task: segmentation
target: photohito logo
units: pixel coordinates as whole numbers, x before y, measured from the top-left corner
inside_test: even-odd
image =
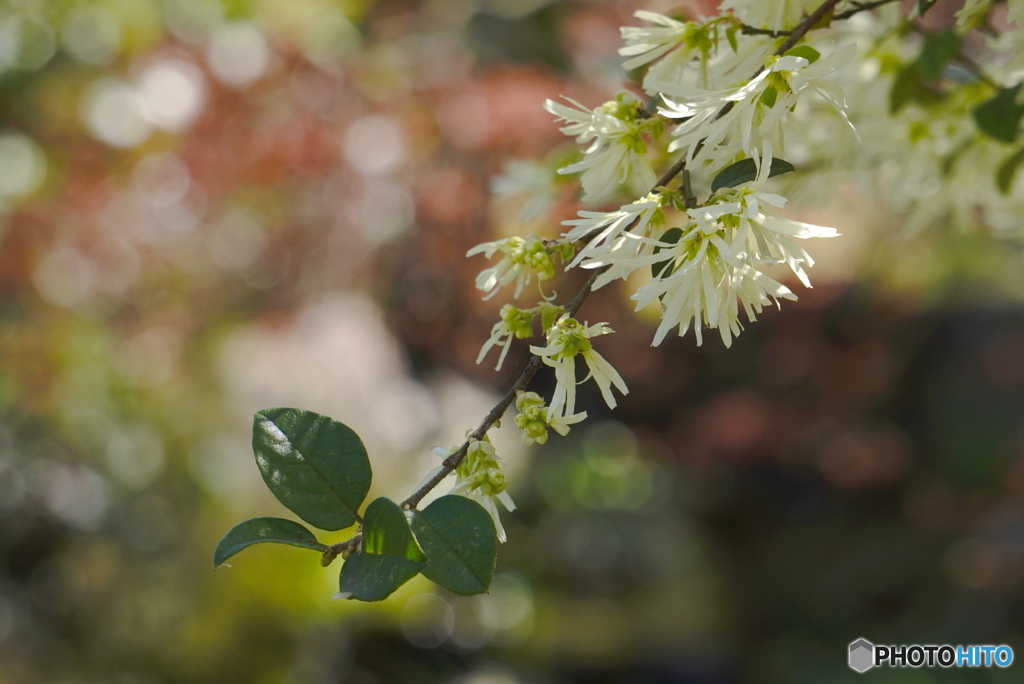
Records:
[[[1012,664],[1014,659],[1013,649],[1006,645],[875,645],[862,637],[848,644],[848,663],[850,668],[859,673],[863,673],[875,666],[887,665],[891,667],[992,667],[1006,668]]]

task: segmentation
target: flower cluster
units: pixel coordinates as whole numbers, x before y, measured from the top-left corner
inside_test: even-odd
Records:
[[[735,160],[739,153],[750,155],[765,142],[771,142],[778,151],[783,149],[788,135],[794,134],[788,128],[801,93],[809,89],[822,97],[849,123],[844,114],[845,104],[842,93],[827,77],[852,57],[856,50],[852,44],[838,48],[835,53],[825,58],[808,45],[795,48],[785,55],[769,57],[760,73],[740,86],[717,90],[706,90],[682,83],[658,82],[651,85],[665,95],[665,105],[659,112],[666,117],[683,121],[672,130],[673,139],[668,151],[685,150],[689,162],[706,162],[716,170]]]
[[[572,227],[564,235],[565,240],[574,242],[583,240],[587,242],[568,266],[580,265],[584,268],[610,267],[595,283],[595,289],[617,278],[627,276],[618,267],[624,260],[641,255],[655,244],[649,237],[659,231],[665,225],[665,215],[661,205],[667,198],[666,194],[649,193],[644,197],[613,212],[594,212],[582,210],[578,213],[579,219],[564,221],[564,225]]]
[[[566,437],[570,429],[569,426],[580,422],[588,416],[585,412],[561,416],[555,415],[550,408],[545,405],[545,401],[537,393],[518,391],[516,401],[516,407],[519,412],[515,419],[515,425],[522,431],[521,435],[524,443],[529,446],[535,443],[543,444],[547,441],[549,428]]]
[[[631,261],[632,266],[662,264],[659,275],[640,287],[633,296],[639,310],[656,301],[662,304],[662,319],[652,344],[658,345],[674,327],[684,336],[693,325],[698,345],[702,343],[701,327],[717,328],[727,348],[743,328],[739,318],[741,307],[749,321],[754,321],[765,305],[796,297],[788,288],[758,270],[772,264],[785,264],[805,287],[811,287],[804,266],[814,265],[811,258],[792,238],[834,237],[839,234],[833,229],[800,222],[776,215],[770,208],[785,205],[785,198],[762,190],[771,168],[771,146],[766,144],[764,154],[755,158],[759,174],[750,185],[718,192],[707,205],[689,212],[688,221],[674,243],[662,242],[658,252],[649,257]]]
[[[657,177],[647,156],[646,135],[656,132],[663,125],[661,121],[644,115],[640,103],[627,93],[621,93],[618,98],[591,110],[572,99],[566,98],[575,108],[548,100],[543,107],[567,124],[560,129],[566,135],[574,137],[579,144],[589,143],[582,160],[559,169],[562,174],[582,173],[581,181],[587,201],[600,201],[614,194],[624,185],[637,192],[653,187]]]
[[[765,59],[771,52],[771,41],[765,36],[748,36],[741,44],[737,39],[740,24],[728,14],[704,21],[679,21],[651,11],[639,10],[634,16],[653,25],[640,27],[621,27],[621,35],[626,45],[619,49],[619,54],[629,58],[621,65],[626,69],[632,70],[650,64],[642,81],[645,92],[654,97],[660,95],[656,83],[685,83],[699,88],[713,89],[731,86],[745,79],[763,64]]]
[[[459,495],[476,501],[491,515],[499,541],[504,542],[508,539],[501,522],[496,502],[500,503],[508,511],[513,511],[516,507],[506,490],[506,479],[501,469],[502,459],[497,456],[493,445],[486,436],[482,440],[470,439],[466,454],[455,470],[456,482],[449,494]],[[456,451],[438,447],[433,450],[436,455],[446,458]]]
[[[527,309],[521,309],[509,304],[504,305],[500,311],[500,320],[492,327],[491,336],[483,345],[475,363],[480,364],[492,347],[501,345],[502,350],[494,370],[500,370],[511,345],[512,339],[524,339],[533,336],[533,325],[536,317],[540,316],[545,327],[557,318],[564,311],[563,307],[558,306],[546,301],[542,301],[537,306]]]
[[[563,243],[549,243],[533,235],[524,238],[516,236],[478,245],[467,252],[467,257],[482,253],[486,258],[492,258],[496,252],[501,252],[504,257],[495,265],[480,272],[476,280],[476,287],[486,292],[485,299],[490,299],[502,287],[515,282],[514,298],[519,296],[535,274],[539,283],[551,279],[555,273],[554,257],[559,256],[563,261],[571,257],[573,251],[571,246]]]
[[[546,346],[530,346],[531,353],[541,357],[544,363],[554,369],[556,384],[548,415],[564,418],[575,415],[577,377],[575,360],[577,356],[582,356],[592,377],[598,385],[605,401],[611,409],[617,405],[611,389],[613,384],[623,395],[629,392],[618,372],[592,347],[591,338],[614,332],[605,322],[589,326],[565,315],[548,329]]]

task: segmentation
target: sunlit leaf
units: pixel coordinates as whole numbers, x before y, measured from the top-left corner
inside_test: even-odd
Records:
[[[328,417],[308,411],[289,408],[273,408],[256,412],[253,428],[253,446],[257,463],[267,485],[279,501],[311,525],[326,530],[339,530],[350,526],[355,522],[358,508],[366,497],[371,481],[371,469],[365,449],[359,437],[348,427]]]
[[[800,45],[789,50],[784,54],[787,56],[795,56],[805,58],[809,63],[813,63],[821,57],[821,53],[817,50],[809,45]]]
[[[494,523],[485,509],[476,502],[461,496],[442,496],[412,518],[412,527],[416,537],[429,559],[429,565],[422,571],[425,576],[455,594],[464,595],[478,594],[488,590],[495,570],[498,542]]]
[[[412,534],[405,513],[393,502],[385,498],[379,498],[368,506],[364,517],[363,534],[363,550],[349,557],[342,568],[339,580],[339,591],[347,598],[365,601],[378,601],[386,598],[426,566],[426,557]]]
[[[270,517],[260,517],[241,522],[229,531],[219,542],[214,553],[214,567],[217,567],[233,556],[251,545],[259,543],[274,543],[294,546],[322,552],[326,550],[327,546],[319,542],[313,533],[300,524],[289,520]]]

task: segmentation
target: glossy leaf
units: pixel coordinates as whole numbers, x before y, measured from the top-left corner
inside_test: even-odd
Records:
[[[951,29],[929,36],[925,41],[920,54],[916,62],[916,66],[919,72],[925,79],[934,81],[939,79],[950,62],[956,55],[960,48],[960,38]]]
[[[257,412],[253,427],[253,446],[257,463],[267,485],[279,501],[311,525],[327,530],[339,530],[350,526],[356,521],[357,511],[370,488],[371,470],[366,451],[359,437],[348,427],[330,418],[309,411],[287,408],[273,408]]]
[[[339,581],[340,598],[347,598],[370,602],[384,600],[405,583],[419,573],[426,564],[397,556],[372,554],[363,552],[354,554],[347,559],[342,568]]]
[[[456,495],[450,495],[439,498],[413,517],[411,525],[417,539],[430,561],[422,571],[425,576],[451,592],[460,595],[479,594],[488,590],[495,570],[498,542],[494,523],[485,509],[475,501]]]
[[[757,176],[757,167],[753,159],[748,158],[741,160],[730,165],[717,174],[711,185],[712,193],[724,187],[734,187],[745,182],[754,181]],[[790,163],[784,160],[776,158],[772,160],[769,178],[785,173],[795,171],[795,167]]]
[[[1018,103],[1017,99],[1023,84],[1018,84],[1012,88],[1002,90],[999,94],[978,106],[974,111],[975,120],[980,130],[989,136],[1002,142],[1013,142],[1017,137],[1022,117],[1024,117],[1024,106]]]
[[[366,553],[401,556],[416,561],[425,561],[426,557],[414,538],[406,515],[398,505],[389,499],[382,497],[372,502],[366,509],[363,530],[363,548]]]
[[[658,278],[662,278],[670,276],[674,270],[674,260],[670,258],[663,261],[652,264],[651,268],[653,277]],[[682,228],[675,227],[667,230],[659,239],[659,242],[673,245],[677,243],[682,236]],[[655,247],[654,253],[658,253],[664,248],[659,245]]]
[[[808,60],[808,62],[812,64],[821,58],[821,53],[814,48],[808,45],[800,45],[789,50],[784,54],[788,56],[793,56],[802,57]]]
[[[317,540],[314,534],[300,524],[289,520],[270,517],[260,517],[244,521],[233,528],[219,541],[214,553],[214,568],[218,567],[231,557],[253,544],[262,543],[276,543],[311,549],[320,552],[326,551],[328,547]]]
[[[386,498],[378,498],[368,506],[364,517],[363,534],[363,550],[349,557],[342,568],[339,580],[339,591],[348,598],[366,601],[378,601],[386,598],[425,567],[427,558],[414,537],[405,514],[398,505]]]

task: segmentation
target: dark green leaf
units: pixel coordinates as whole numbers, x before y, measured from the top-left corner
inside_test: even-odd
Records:
[[[326,551],[327,546],[319,542],[313,533],[300,524],[289,520],[270,517],[261,517],[247,520],[235,526],[220,540],[214,553],[214,564],[215,568],[242,550],[254,544],[268,542],[307,548],[320,552]]]
[[[1016,139],[1024,112],[1024,106],[1019,105],[1017,99],[1023,84],[1018,84],[1012,88],[1001,90],[999,94],[978,106],[974,111],[975,120],[981,131],[998,141],[1011,143]]]
[[[1024,161],[1024,149],[1021,149],[1006,159],[999,167],[997,171],[996,178],[997,187],[1002,194],[1007,194],[1011,188],[1015,175]]]
[[[778,90],[773,86],[769,86],[764,90],[760,99],[764,105],[770,108],[774,106],[777,100]]]
[[[725,187],[734,187],[742,183],[755,180],[757,176],[757,167],[753,159],[747,158],[734,163],[719,172],[713,181],[711,188],[713,192]],[[772,160],[769,178],[785,173],[795,171],[795,167],[791,163],[777,158]]]
[[[959,51],[960,45],[960,37],[950,29],[927,37],[925,41],[920,54],[916,62],[917,69],[924,79],[932,81],[938,80],[942,75],[946,67]]]
[[[938,0],[918,0],[918,10],[920,15],[924,15],[926,11],[932,7]]]
[[[284,408],[262,410],[255,415],[253,430],[253,446],[258,466],[268,487],[283,504],[310,524],[325,530],[338,530],[351,526],[370,486],[371,470],[365,449],[360,439],[350,428],[328,417],[304,410]]]
[[[795,56],[805,58],[809,63],[813,63],[818,60],[821,56],[820,52],[808,45],[800,45],[789,50],[783,55],[788,56]]]
[[[930,105],[942,101],[943,95],[938,91],[929,87],[924,81],[920,72],[914,63],[905,67],[895,78],[890,91],[890,113],[895,114],[904,106],[912,101],[925,105]]]
[[[348,598],[366,601],[380,601],[386,598],[418,573],[427,564],[396,556],[365,553],[355,553],[348,558],[342,568],[339,583],[339,591]]]
[[[413,517],[412,527],[417,539],[427,555],[430,564],[422,570],[425,576],[453,593],[460,595],[478,594],[488,590],[496,565],[498,541],[493,521],[485,509],[474,501],[457,495],[448,495],[438,499]]]
[[[426,566],[426,557],[412,534],[406,515],[394,501],[381,497],[375,500],[366,509],[363,527],[363,550],[349,557],[342,568],[339,583],[340,591],[350,598],[366,601],[379,601],[387,597]]]
[[[674,260],[670,258],[663,261],[651,265],[652,276],[656,278],[662,278],[670,276],[674,270]],[[666,231],[659,239],[660,242],[675,245],[683,234],[682,228],[675,227]],[[659,245],[655,247],[654,253],[658,253],[664,248]]]

